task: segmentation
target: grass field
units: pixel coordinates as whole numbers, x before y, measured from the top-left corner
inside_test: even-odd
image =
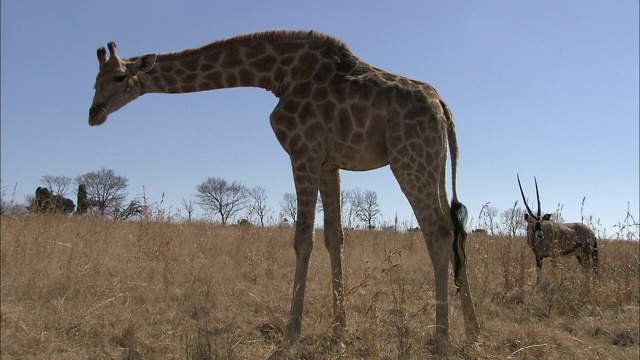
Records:
[[[292,247],[293,229],[151,221],[121,222],[51,215],[31,216],[1,215],[1,359],[257,359],[269,357],[278,346],[289,310],[295,256]],[[460,305],[451,280],[450,293],[450,314],[452,347],[445,357],[456,359],[639,359],[639,279],[638,242],[602,240],[599,244],[601,267],[599,277],[591,280],[583,273],[574,257],[545,262],[541,285],[535,286],[535,258],[522,239],[471,234],[467,243],[470,281],[482,330],[478,343],[466,344]],[[344,260],[347,295],[347,331],[344,347],[329,347],[331,304],[328,255],[319,229],[309,273],[302,338],[285,358],[348,359],[434,359],[431,348],[435,322],[433,272],[421,234],[377,231],[346,231]]]

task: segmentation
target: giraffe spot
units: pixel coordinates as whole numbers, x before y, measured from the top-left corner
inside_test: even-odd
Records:
[[[205,80],[209,82],[215,86],[213,87],[220,88],[224,86],[224,84],[222,74],[219,72],[211,72],[213,73],[209,73],[204,76]]]
[[[346,94],[346,90],[344,86],[338,77],[334,76],[329,85],[329,92],[334,101],[338,103],[345,103],[347,99]]]
[[[200,66],[199,71],[204,73],[208,72],[214,68],[216,67],[215,63],[207,62],[203,62]]]
[[[402,115],[405,120],[415,120],[426,117],[425,116],[425,111],[424,107],[420,106],[411,106]]]
[[[313,79],[316,84],[324,84],[328,82],[331,76],[334,72],[334,68],[330,62],[324,61],[326,62],[321,63],[318,69],[315,73]]]
[[[300,42],[285,42],[287,43],[283,43],[272,46],[273,51],[277,54],[281,56],[298,53],[304,49],[306,45],[304,43]]]
[[[323,135],[325,131],[324,126],[319,122],[310,122],[304,129],[304,138],[308,140],[313,139],[317,139],[323,136]]]
[[[199,91],[203,91],[210,90],[214,88],[213,84],[207,81],[204,81],[199,84]]]
[[[266,45],[264,44],[259,43],[251,46],[248,46],[245,50],[245,59],[249,61],[264,55],[267,51]]]
[[[254,73],[250,71],[245,69],[241,69],[239,72],[240,83],[244,85],[244,86],[256,84],[256,77]]]
[[[352,104],[350,108],[352,117],[356,127],[360,129],[364,129],[367,125],[368,120],[369,108],[367,105],[360,103],[355,103],[357,104]]]
[[[238,86],[238,76],[234,73],[228,73],[225,78],[225,82],[226,86],[230,87],[234,87]]]
[[[301,103],[300,101],[296,100],[288,99],[287,101],[283,102],[280,109],[289,114],[293,115],[297,114],[299,109],[300,109]]]
[[[257,86],[264,88],[269,88],[271,83],[271,77],[267,75],[263,75],[259,77],[257,82]]]
[[[250,62],[249,66],[259,72],[266,73],[271,73],[276,65],[278,60],[275,56],[269,54]]]
[[[180,77],[187,73],[188,72],[184,69],[180,67],[178,67],[174,69],[172,73],[177,77],[179,78]]]
[[[293,87],[292,92],[292,96],[293,96],[299,99],[307,99],[309,98],[311,93],[312,85],[310,82],[304,82],[298,84]]]
[[[292,81],[300,81],[308,79],[313,75],[317,67],[319,61],[318,56],[314,53],[304,53],[298,58],[297,65],[293,66],[290,72],[291,77]]]
[[[162,63],[158,64],[158,70],[162,73],[170,73],[176,68],[176,64],[172,62],[165,62],[167,63]]]
[[[361,146],[365,144],[366,142],[366,137],[363,131],[356,131],[351,137],[351,139],[350,144],[356,146]]]
[[[314,101],[323,101],[319,103],[318,102],[317,108],[320,114],[325,120],[327,122],[333,122],[335,118],[336,106],[334,102],[330,101],[326,98],[322,99],[314,99]]]
[[[198,79],[198,74],[196,73],[189,73],[187,74],[181,78],[181,82],[184,84],[195,84]]]
[[[326,86],[316,86],[313,91],[311,97],[313,101],[322,101],[328,98],[328,90]]]
[[[354,130],[353,126],[353,122],[351,120],[351,116],[347,108],[341,108],[338,114],[338,133],[340,138],[345,140],[349,139],[350,135]]]
[[[180,87],[181,91],[182,92],[186,93],[193,92],[197,91],[197,87],[194,85],[184,85]]]
[[[284,67],[288,67],[292,65],[295,60],[295,56],[291,55],[289,55],[282,58],[281,57],[280,64]]]
[[[198,70],[200,63],[200,58],[198,57],[193,57],[191,58],[185,59],[185,60],[181,62],[182,66],[189,72],[194,72]]]
[[[287,148],[290,150],[294,150],[299,148],[302,142],[302,138],[300,134],[296,133],[292,133],[294,134],[289,135],[286,144],[287,142]]]
[[[244,59],[241,57],[239,49],[230,49],[224,53],[222,60],[220,64],[223,68],[230,69],[236,68],[244,63]]]
[[[315,106],[310,101],[306,101],[302,106],[298,114],[299,118],[304,119],[312,119],[317,118],[318,113],[317,112]]]
[[[168,86],[171,87],[175,86],[178,84],[178,80],[173,76],[170,74],[166,74],[163,78],[164,83]]]
[[[209,54],[203,56],[203,64],[207,64],[206,63],[214,65],[218,63],[219,62],[221,57],[221,53],[217,52]]]
[[[440,121],[438,117],[433,116],[429,116],[428,120],[427,121],[427,125],[429,133],[434,134],[438,134],[444,132],[444,129],[441,129],[441,126],[444,127],[444,124]]]
[[[385,90],[381,91],[377,91],[373,97],[373,99],[371,103],[373,109],[377,110],[382,111],[387,108],[388,105],[391,99],[390,92]]]

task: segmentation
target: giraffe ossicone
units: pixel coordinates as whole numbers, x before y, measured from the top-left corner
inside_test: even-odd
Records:
[[[109,58],[104,48],[98,49],[99,71],[95,85],[95,95],[89,113],[89,125],[101,125],[109,115],[145,93],[184,93],[236,87],[260,87],[270,91],[280,100],[270,116],[270,122],[279,142],[290,156],[298,204],[298,217],[294,238],[296,261],[290,317],[285,338],[285,344],[293,344],[300,336],[308,266],[313,244],[316,200],[319,192],[323,202],[324,213],[325,245],[330,255],[334,318],[334,338],[342,338],[346,322],[343,293],[342,260],[343,236],[340,202],[340,169],[362,171],[389,165],[412,207],[422,231],[434,268],[436,296],[436,341],[445,346],[449,339],[448,302],[448,277],[449,261],[453,261],[456,285],[459,289],[468,340],[475,341],[480,331],[468,282],[464,249],[466,208],[458,200],[456,190],[458,147],[452,112],[432,86],[375,68],[356,57],[343,42],[333,37],[313,31],[269,31],[239,36],[180,52],[127,58],[119,58],[114,43],[108,43]],[[450,205],[446,191],[447,149],[451,154],[452,200]]]

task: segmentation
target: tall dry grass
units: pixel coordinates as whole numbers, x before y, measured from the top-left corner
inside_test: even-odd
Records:
[[[295,256],[292,248],[293,228],[227,227],[193,223],[178,224],[159,221],[118,222],[50,215],[34,216],[1,216],[1,359],[252,359],[269,357],[281,340],[289,308]],[[585,275],[574,258],[545,261],[542,284],[535,286],[534,258],[522,239],[471,235],[467,243],[471,284],[482,329],[479,343],[466,344],[460,306],[452,285],[450,314],[452,346],[447,358],[518,359],[542,358],[609,359],[638,359],[638,290],[639,274],[637,242],[609,241],[599,243],[601,266],[599,277],[592,279]],[[345,271],[348,325],[344,347],[330,347],[326,335],[330,333],[331,300],[328,256],[319,230],[310,268],[302,337],[286,358],[404,359],[432,359],[431,340],[435,325],[433,275],[427,251],[420,234],[367,231],[347,231],[345,242]]]

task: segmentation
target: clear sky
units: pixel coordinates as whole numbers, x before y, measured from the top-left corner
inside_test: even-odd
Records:
[[[484,202],[503,211],[520,199],[516,178],[518,172],[530,199],[535,196],[533,177],[538,178],[544,212],[553,212],[560,203],[566,221],[580,221],[581,200],[586,197],[584,213],[599,218],[609,234],[615,231],[613,225],[625,219],[627,204],[638,221],[639,176],[639,120],[638,1],[402,1],[136,1],[43,1],[23,0],[1,2],[1,182],[11,197],[15,186],[17,201],[34,192],[44,174],[74,177],[104,167],[128,178],[131,197],[144,191],[151,201],[159,201],[164,192],[166,208],[179,209],[179,197],[188,198],[207,177],[218,177],[268,189],[267,204],[277,215],[282,194],[294,191],[289,159],[273,135],[267,118],[278,100],[263,89],[232,89],[181,95],[150,94],[144,96],[115,113],[101,127],[89,127],[88,118],[98,66],[95,50],[114,40],[122,57],[177,51],[245,33],[273,29],[314,29],[344,40],[355,54],[375,67],[432,84],[450,106],[455,117],[460,151],[457,192],[475,220]],[[377,191],[383,219],[412,220],[412,211],[387,167],[366,173],[343,172],[343,188]]]

